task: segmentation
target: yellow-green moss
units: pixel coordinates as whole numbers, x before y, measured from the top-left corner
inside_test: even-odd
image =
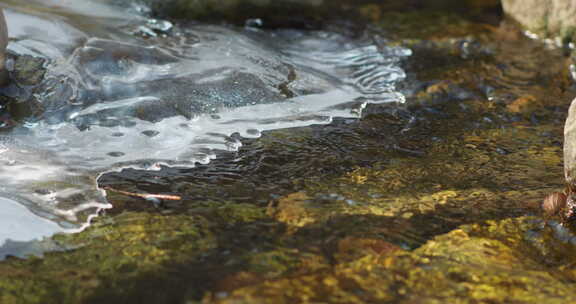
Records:
[[[126,213],[115,217],[111,223],[99,222],[82,233],[70,235],[59,235],[53,238],[71,249],[65,252],[55,252],[46,254],[44,258],[32,257],[26,260],[11,259],[0,264],[0,303],[82,303],[103,287],[114,288],[118,294],[136,292],[132,290],[144,274],[162,271],[168,263],[190,261],[204,252],[215,247],[215,241],[207,227],[206,221],[202,217],[150,215],[146,214]],[[134,284],[125,283],[132,279]]]
[[[561,111],[570,91],[570,83],[555,55],[539,51],[534,58],[526,43],[499,38],[508,36],[491,26],[474,22],[455,13],[386,11],[382,3],[356,7],[359,12],[393,34],[396,43],[417,48],[414,62],[434,51],[421,70],[411,72],[428,85],[411,96],[408,110],[416,116],[416,124],[403,129],[407,121],[376,113],[345,126],[333,126],[338,140],[324,138],[316,127],[273,131],[252,142],[251,148],[265,150],[256,165],[303,173],[286,176],[300,180],[273,195],[269,202],[239,202],[202,199],[205,193],[222,185],[200,189],[193,183],[176,188],[197,197],[149,210],[152,214],[129,212],[99,218],[95,224],[80,234],[55,236],[54,240],[69,251],[48,253],[45,258],[11,259],[0,263],[0,303],[103,303],[107,301],[176,303],[203,298],[206,303],[385,303],[527,303],[531,302],[564,303],[576,300],[572,292],[576,278],[573,244],[560,239],[552,227],[545,227],[539,217],[516,217],[535,212],[545,193],[563,187],[561,149],[557,142],[562,138]],[[519,76],[539,80],[527,87],[514,87],[498,86],[501,64],[518,65],[528,72]],[[486,45],[486,54],[468,59],[462,57],[461,39]],[[270,179],[271,169],[254,169],[245,174],[249,184]],[[206,4],[203,13],[236,8],[238,0],[217,7]],[[398,136],[381,136],[388,124],[397,124]],[[502,96],[513,95],[511,99],[486,97],[489,85]],[[109,195],[112,201],[127,199],[122,195]],[[514,43],[513,52],[498,43]],[[468,98],[455,98],[460,91],[468,94]],[[440,65],[435,58],[447,59]],[[222,186],[222,192],[235,188]],[[128,203],[120,209],[131,210]],[[187,5],[195,1],[181,1]]]
[[[400,251],[392,255],[369,254],[350,262],[337,265],[333,271],[263,282],[257,285],[239,289],[222,299],[206,299],[207,302],[222,303],[286,303],[290,302],[309,303],[324,301],[332,303],[358,303],[390,301],[398,303],[410,303],[414,301],[421,303],[452,303],[505,302],[532,303],[541,302],[558,303],[575,301],[572,284],[558,275],[558,268],[544,266],[529,249],[536,250],[531,244],[536,241],[554,242],[543,233],[539,234],[541,222],[529,217],[465,226],[438,237],[411,253]]]

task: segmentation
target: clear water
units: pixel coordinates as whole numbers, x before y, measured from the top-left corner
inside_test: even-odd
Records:
[[[241,145],[241,137],[258,137],[264,130],[329,123],[333,117],[358,117],[366,103],[403,102],[403,96],[395,90],[395,84],[406,77],[398,62],[410,54],[410,50],[386,45],[384,38],[374,34],[366,34],[353,38],[334,32],[285,30],[269,31],[202,24],[178,25],[145,17],[146,8],[133,6],[115,8],[94,2],[76,1],[4,1],[11,40],[9,51],[18,54],[28,54],[46,59],[48,72],[43,82],[35,88],[16,83],[5,92],[42,104],[44,111],[36,116],[23,118],[19,126],[0,136],[0,244],[8,240],[25,241],[62,231],[69,232],[82,230],[100,210],[113,207],[106,201],[106,193],[97,186],[96,179],[102,174],[127,168],[154,170],[164,166],[193,167],[195,163],[207,163],[222,150],[237,150]]]

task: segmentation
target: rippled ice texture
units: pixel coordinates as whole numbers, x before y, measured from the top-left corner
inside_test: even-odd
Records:
[[[117,16],[119,10],[75,0],[71,1],[28,1],[26,9],[18,4],[6,5],[11,42],[9,49],[14,53],[31,55],[48,59],[48,74],[41,85],[23,90],[31,93],[27,98],[40,102],[45,111],[0,138],[0,243],[8,239],[23,241],[58,232],[82,230],[99,210],[111,207],[95,181],[100,174],[129,167],[154,171],[162,165],[185,166],[208,162],[222,150],[237,150],[241,145],[240,137],[257,137],[265,130],[331,122],[332,117],[356,117],[368,102],[377,103],[403,101],[402,95],[395,91],[394,85],[405,76],[398,63],[401,58],[410,54],[409,50],[385,45],[382,38],[375,35],[352,39],[337,33],[318,31],[307,32],[294,30],[264,31],[252,28],[238,28],[201,24],[172,27],[168,22],[147,19],[136,13],[143,8],[127,7]]]

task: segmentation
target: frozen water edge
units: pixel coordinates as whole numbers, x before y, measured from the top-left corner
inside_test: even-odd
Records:
[[[49,59],[48,74],[45,81],[34,89],[34,97],[47,108],[46,113],[0,137],[0,229],[7,232],[0,235],[0,244],[10,239],[20,241],[48,236],[56,232],[75,232],[83,230],[100,210],[113,207],[106,201],[105,192],[97,186],[97,179],[104,174],[129,168],[152,170],[165,166],[193,167],[197,163],[207,163],[216,157],[218,150],[237,150],[242,143],[229,135],[237,132],[243,137],[257,137],[266,130],[331,123],[333,117],[358,117],[367,103],[403,102],[403,96],[393,87],[406,76],[397,62],[410,54],[410,50],[378,44],[374,39],[351,39],[337,33],[288,31],[266,32],[205,25],[190,26],[171,36],[142,40],[120,29],[107,36],[95,36],[86,29],[76,28],[58,19],[34,22],[36,16],[18,15],[20,19],[33,19],[19,24],[41,24],[46,30],[51,27],[73,36],[53,43],[10,24],[11,36],[17,40],[10,48],[17,53],[33,54]],[[22,225],[16,227],[9,217],[13,213],[21,219]],[[14,208],[16,202],[28,208]]]
[[[55,233],[63,231],[63,228],[56,223],[38,216],[34,216],[30,210],[21,204],[7,198],[0,197],[0,218],[2,219],[0,229],[0,239],[6,241],[4,240],[10,239],[14,241],[27,241],[44,237],[49,236]],[[82,230],[85,227],[80,227],[75,230],[78,231]]]

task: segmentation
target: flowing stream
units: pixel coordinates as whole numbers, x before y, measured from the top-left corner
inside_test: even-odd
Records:
[[[17,99],[21,107],[40,107],[42,111],[16,118],[18,125],[0,133],[0,245],[8,240],[26,241],[62,232],[83,230],[100,210],[112,207],[95,181],[104,173],[129,168],[155,170],[165,166],[193,167],[195,163],[207,163],[223,150],[238,150],[243,137],[259,137],[264,130],[329,123],[333,117],[358,117],[366,103],[403,102],[403,97],[394,86],[406,76],[398,62],[411,54],[409,49],[387,45],[384,38],[372,32],[354,37],[337,32],[288,30],[265,31],[254,27],[238,27],[203,24],[179,25],[146,17],[146,8],[134,5],[119,8],[84,0],[70,1],[3,1],[10,37],[8,67],[14,70],[14,56],[30,55],[45,60],[46,73],[41,83],[32,86],[16,81],[1,93]]]

